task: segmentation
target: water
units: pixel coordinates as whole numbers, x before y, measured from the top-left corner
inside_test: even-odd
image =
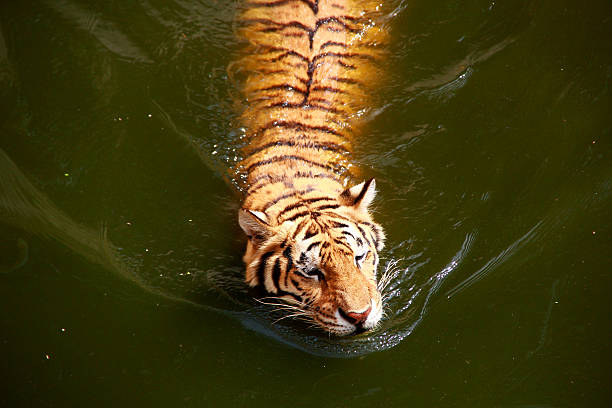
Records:
[[[235,124],[239,85],[227,67],[239,54],[233,18],[240,3],[184,1],[88,2],[73,0],[4,2],[0,7],[0,338],[3,353],[2,406],[118,405],[189,406],[223,405],[240,406],[488,406],[510,407],[607,406],[610,324],[608,320],[611,260],[610,220],[612,107],[612,7],[606,2],[530,1],[506,3],[486,1],[386,2],[386,24],[391,32],[388,73],[353,158],[366,176],[375,176],[380,190],[376,217],[389,235],[383,260],[396,271],[387,287],[388,317],[378,332],[347,339],[333,339],[282,320],[251,300],[241,281],[243,240],[235,218],[240,198],[232,184],[241,131]]]

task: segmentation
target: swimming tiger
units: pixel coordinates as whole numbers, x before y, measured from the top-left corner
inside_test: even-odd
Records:
[[[246,282],[253,287],[261,287],[272,296],[294,306],[296,314],[309,319],[328,332],[337,335],[357,334],[375,328],[384,314],[381,294],[377,287],[376,271],[385,236],[383,230],[373,219],[368,209],[377,192],[374,179],[346,188],[351,168],[348,158],[359,120],[369,100],[372,86],[380,76],[379,68],[387,33],[373,19],[378,15],[376,2],[349,0],[248,0],[239,17],[241,35],[247,43],[244,56],[237,64],[245,75],[244,88],[246,108],[239,118],[246,130],[244,157],[240,165],[246,177],[245,198],[239,213],[239,223],[248,238],[244,261],[246,265]]]

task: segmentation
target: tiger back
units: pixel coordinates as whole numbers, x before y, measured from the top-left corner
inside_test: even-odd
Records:
[[[249,0],[240,16],[241,35],[249,43],[238,66],[246,76],[244,87],[246,108],[239,119],[246,130],[246,145],[240,165],[246,176],[245,198],[239,214],[240,225],[249,238],[245,255],[246,281],[251,286],[259,286],[278,299],[292,305],[294,315],[311,321],[331,333],[342,335],[361,332],[376,327],[382,316],[382,302],[376,279],[379,252],[384,242],[383,230],[371,217],[368,208],[376,193],[374,179],[346,189],[346,183],[354,169],[350,161],[351,146],[360,127],[360,121],[378,77],[386,34],[374,21],[377,14],[376,3],[347,0]]]

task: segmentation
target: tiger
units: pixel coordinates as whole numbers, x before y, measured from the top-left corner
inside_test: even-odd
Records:
[[[378,253],[383,249],[385,237],[383,228],[372,219],[370,207],[376,195],[376,183],[373,178],[348,187],[355,167],[350,164],[351,144],[380,73],[387,32],[374,21],[379,14],[377,2],[350,0],[248,0],[239,14],[240,36],[245,40],[244,55],[237,64],[245,77],[243,87],[245,109],[238,118],[245,129],[243,155],[239,165],[245,176],[244,199],[238,215],[239,224],[248,239],[243,259],[246,266],[245,280],[249,286],[261,288],[271,297],[291,306],[295,315],[305,318],[330,334],[341,336],[362,333],[377,327],[383,316],[383,302],[377,283]]]

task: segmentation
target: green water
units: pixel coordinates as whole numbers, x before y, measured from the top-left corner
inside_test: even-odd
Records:
[[[332,339],[276,319],[251,301],[241,283],[243,239],[235,218],[240,199],[229,182],[240,130],[234,125],[237,90],[226,69],[239,50],[233,31],[237,3],[210,0],[140,1],[28,0],[0,4],[0,407],[132,406],[467,407],[607,407],[612,403],[609,375],[611,326],[609,317],[612,263],[611,215],[612,169],[612,4],[605,0],[583,3],[569,0],[388,2],[384,5],[391,37],[388,79],[379,93],[380,103],[368,112],[368,129],[356,148],[355,159],[380,186],[376,218],[388,231],[383,263],[396,262],[396,275],[388,288],[388,317],[379,331],[349,339]]]

